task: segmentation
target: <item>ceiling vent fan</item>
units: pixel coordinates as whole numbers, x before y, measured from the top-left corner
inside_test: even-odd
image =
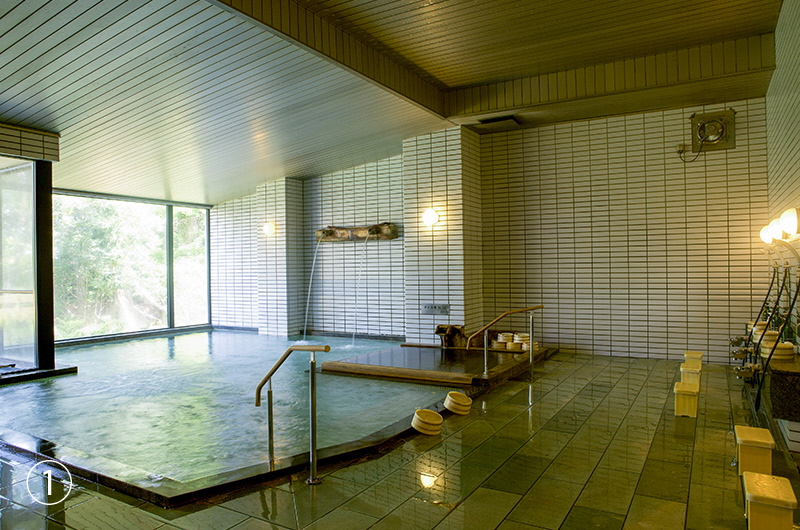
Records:
[[[479,133],[485,133],[506,131],[519,129],[522,124],[517,118],[512,115],[510,116],[504,116],[482,119],[478,123],[471,126]]]

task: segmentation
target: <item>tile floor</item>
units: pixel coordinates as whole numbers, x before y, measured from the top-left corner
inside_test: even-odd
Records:
[[[5,473],[0,492],[0,529],[238,529],[433,529],[441,530],[474,529],[526,530],[533,529],[745,529],[740,483],[732,462],[736,451],[731,425],[752,423],[740,383],[725,366],[706,366],[703,374],[698,419],[675,418],[672,384],[680,376],[677,362],[559,354],[537,367],[532,381],[512,381],[477,399],[469,416],[446,415],[442,436],[410,435],[376,458],[320,468],[324,483],[307,487],[302,474],[169,511],[82,481],[64,502],[48,507],[31,502],[24,488],[24,480],[8,479],[25,473]],[[5,468],[31,466],[8,455],[0,456]],[[797,474],[797,469],[787,465],[787,472]]]

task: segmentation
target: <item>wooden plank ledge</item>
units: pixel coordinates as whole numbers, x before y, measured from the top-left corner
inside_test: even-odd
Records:
[[[335,361],[325,361],[321,367],[323,372],[332,372],[353,374],[377,377],[387,377],[391,378],[448,383],[462,385],[472,385],[473,374],[453,372],[446,372],[387,366],[374,365]]]

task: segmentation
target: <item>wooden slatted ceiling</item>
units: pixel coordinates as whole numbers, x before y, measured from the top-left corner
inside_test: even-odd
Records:
[[[152,1],[80,0],[73,2],[31,0],[0,7],[0,122],[61,133],[61,161],[54,166],[55,187],[212,204],[248,194],[266,180],[287,176],[319,175],[398,154],[404,138],[445,127],[448,123],[243,19],[203,0]]]
[[[638,0],[560,0],[540,1],[494,0],[490,2],[477,0],[296,0],[305,6],[439,86],[452,88],[553,72],[773,31],[781,5],[781,0],[721,0],[717,2],[700,2],[696,0],[646,1]]]

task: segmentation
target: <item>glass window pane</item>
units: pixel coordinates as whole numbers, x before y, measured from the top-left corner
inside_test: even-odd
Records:
[[[166,241],[165,236],[166,206],[122,201],[61,195],[54,195],[53,200],[55,325],[56,339],[82,337],[163,328],[167,326],[166,285]]]
[[[34,363],[35,325],[34,272],[33,256],[34,242],[33,168],[30,162],[0,157],[0,357],[13,360]]]
[[[208,323],[208,281],[206,257],[206,209],[173,207],[173,249],[174,303],[175,326],[182,326]]]

